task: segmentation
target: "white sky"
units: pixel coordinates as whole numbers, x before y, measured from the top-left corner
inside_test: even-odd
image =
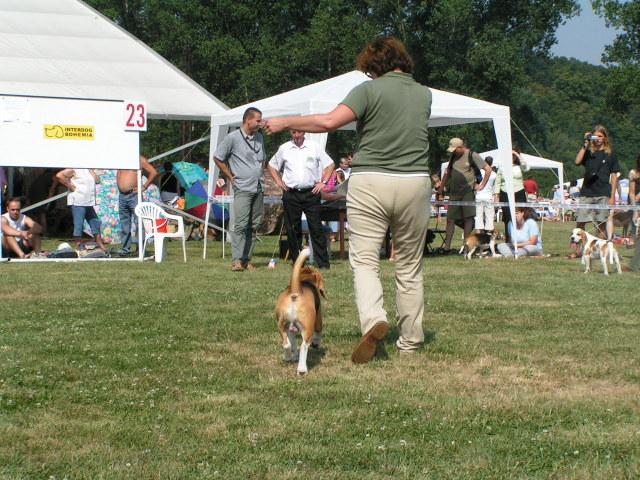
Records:
[[[605,45],[611,44],[616,34],[616,30],[608,29],[605,25],[604,20],[595,14],[592,9],[589,0],[578,0],[582,10],[580,16],[570,19],[565,25],[561,25],[556,34],[558,43],[552,47],[551,53],[556,56],[571,57],[597,65],[601,65],[601,56],[604,50]]]

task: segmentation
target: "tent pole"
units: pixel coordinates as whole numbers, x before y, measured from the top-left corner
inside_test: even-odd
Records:
[[[188,143],[167,151],[148,159],[148,162],[151,163],[155,162],[174,153],[176,153],[190,147],[198,144],[209,139],[209,135],[204,135],[199,139],[195,140]]]
[[[211,203],[214,191],[214,184],[219,172],[214,160],[214,154],[220,138],[221,136],[223,127],[216,125],[215,126],[212,120],[211,126],[209,153],[209,167],[207,189],[207,205],[205,217],[205,232],[203,250],[203,259],[206,259],[208,238],[208,229],[211,207]],[[223,229],[223,251],[222,256],[225,257],[225,238],[224,227]],[[223,228],[224,226],[224,211],[223,213]]]
[[[508,107],[503,107],[503,115],[493,117],[493,123],[499,152],[498,154],[503,170],[505,181],[510,214],[512,221],[515,221],[515,209],[514,205],[515,201],[513,186],[512,151],[512,147],[510,121],[510,111]],[[514,253],[515,258],[518,259],[517,248]]]

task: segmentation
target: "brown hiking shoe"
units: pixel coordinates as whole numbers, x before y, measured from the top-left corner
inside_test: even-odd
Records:
[[[362,336],[352,353],[351,359],[353,363],[360,364],[366,363],[372,360],[376,352],[377,343],[385,338],[389,330],[389,324],[385,321],[378,321],[371,329]]]
[[[233,262],[231,266],[231,271],[235,272],[244,271],[244,267],[243,267],[241,262],[237,261],[235,262]]]

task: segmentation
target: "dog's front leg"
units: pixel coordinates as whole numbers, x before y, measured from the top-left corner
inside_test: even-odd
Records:
[[[590,271],[590,253],[583,253],[582,258],[582,262],[585,266],[585,272],[583,273],[589,273]]]

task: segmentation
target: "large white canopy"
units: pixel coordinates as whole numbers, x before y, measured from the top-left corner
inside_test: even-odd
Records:
[[[230,128],[241,124],[243,112],[249,107],[255,107],[261,110],[265,119],[276,116],[328,113],[338,105],[354,87],[371,79],[361,72],[352,71],[342,75],[230,109],[225,112],[211,115],[211,156],[222,137]],[[508,192],[510,204],[514,202],[513,196],[511,166],[511,143],[510,112],[508,107],[432,88],[432,109],[429,126],[434,127],[491,121],[494,127],[498,149],[495,157],[505,165]],[[213,190],[213,181],[218,173],[212,158],[210,162],[209,195]],[[313,140],[324,146],[326,142],[326,134],[312,136]],[[356,125],[352,123],[343,128],[354,129]]]
[[[72,98],[128,100],[146,102],[149,118],[208,120],[212,114],[227,110],[226,106],[203,88],[142,42],[79,0],[0,0],[0,94]]]
[[[527,165],[529,169],[545,169],[556,170],[560,188],[563,189],[564,177],[564,166],[562,162],[552,160],[545,158],[524,153],[520,153],[521,157]],[[479,154],[484,158],[490,156],[496,159],[497,149]],[[494,161],[494,165],[501,169],[502,165]]]

